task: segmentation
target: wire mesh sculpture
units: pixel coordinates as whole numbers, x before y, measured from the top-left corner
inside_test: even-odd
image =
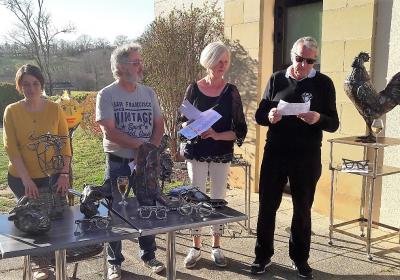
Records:
[[[68,136],[63,136],[53,135],[49,133],[45,134],[37,137],[30,135],[29,139],[31,142],[28,146],[29,149],[36,152],[37,159],[40,167],[42,171],[46,176],[50,176],[56,173],[61,170],[64,166],[63,156],[61,154],[61,150],[66,144]]]
[[[15,208],[11,210],[9,214],[8,220],[13,221],[16,227],[20,230],[27,233],[32,234],[40,234],[49,231],[51,227],[51,223],[49,217],[44,213],[40,209],[42,205],[35,203],[27,197],[24,196],[19,199]]]
[[[50,218],[53,219],[59,217],[62,213],[67,204],[66,198],[59,195],[55,195],[56,191],[56,188],[53,176],[54,175],[62,170],[64,166],[63,156],[61,153],[62,149],[67,143],[68,136],[60,136],[47,133],[36,137],[30,134],[28,147],[30,150],[35,151],[39,166],[44,175],[48,177],[49,181],[47,190],[41,191],[39,188],[39,196],[37,203],[44,204],[43,211],[46,211]]]

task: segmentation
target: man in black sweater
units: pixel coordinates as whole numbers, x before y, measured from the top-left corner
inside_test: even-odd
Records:
[[[257,239],[255,249],[256,258],[251,268],[252,274],[262,274],[271,263],[271,258],[274,253],[274,236],[276,212],[280,204],[284,187],[289,178],[293,204],[293,213],[289,246],[289,255],[293,262],[293,267],[298,270],[298,275],[303,278],[312,278],[312,270],[308,263],[311,235],[311,212],[316,186],[321,174],[321,151],[322,131],[334,132],[338,129],[339,123],[336,107],[334,84],[329,77],[316,71],[313,67],[317,57],[318,49],[317,42],[312,37],[302,37],[295,42],[291,51],[292,65],[284,70],[276,72],[271,76],[263,98],[256,112],[256,120],[259,125],[269,126],[260,173],[259,194],[259,213],[257,227]],[[276,108],[280,100],[290,103],[301,103],[310,102],[310,111],[296,115],[284,115]]]

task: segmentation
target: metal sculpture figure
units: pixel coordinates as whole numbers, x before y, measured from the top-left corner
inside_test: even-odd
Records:
[[[352,71],[344,83],[344,88],[347,95],[354,104],[356,108],[366,122],[368,129],[368,135],[359,137],[360,141],[365,142],[375,142],[376,140],[371,131],[371,127],[373,120],[378,118],[393,109],[396,105],[400,104],[400,72],[394,75],[384,90],[378,93],[372,84],[370,77],[365,68],[364,63],[369,61],[370,57],[368,53],[360,52],[358,56],[354,60],[352,64]]]
[[[84,214],[85,218],[91,218],[98,214],[98,210],[99,204],[101,200],[105,199],[108,209],[112,209],[112,197],[111,193],[106,193],[106,190],[111,190],[110,181],[109,179],[104,182],[102,186],[89,185],[85,185],[82,193],[80,196],[80,211]]]
[[[137,153],[136,162],[136,172],[134,178],[134,186],[136,190],[136,194],[139,204],[142,205],[150,206],[154,204],[156,199],[159,195],[161,193],[158,180],[159,176],[159,153],[158,148],[154,145],[150,143],[143,143],[139,148]]]
[[[63,169],[64,165],[63,157],[60,150],[67,144],[67,136],[62,136],[54,135],[47,133],[34,138],[33,134],[28,138],[32,141],[28,146],[28,148],[36,152],[37,159],[42,172],[49,178],[49,187],[48,191],[41,193],[38,199],[44,205],[48,215],[52,218],[55,218],[61,215],[66,204],[66,200],[60,196],[55,197],[54,193],[56,188],[52,185],[51,176]]]
[[[49,217],[44,213],[40,210],[41,204],[36,203],[31,199],[26,196],[24,196],[19,199],[15,208],[10,211],[8,219],[14,222],[15,226],[20,230],[27,233],[32,234],[40,234],[49,231],[51,227],[51,223]]]
[[[166,195],[162,193],[159,182],[160,174],[160,156],[159,149],[154,145],[150,143],[144,143],[139,147],[135,161],[136,161],[136,169],[134,177],[134,190],[140,206],[151,206],[155,205],[156,201],[165,206],[170,207],[176,207],[178,203],[169,199]]]
[[[28,138],[33,142],[28,145],[28,149],[35,151],[38,159],[39,165],[42,171],[46,176],[50,176],[54,174],[62,169],[64,165],[63,158],[61,154],[61,150],[66,143],[67,137],[63,136],[53,135],[49,133],[36,137],[32,135]],[[50,154],[52,156],[49,158]]]

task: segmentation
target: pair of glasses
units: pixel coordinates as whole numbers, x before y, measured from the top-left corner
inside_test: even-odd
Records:
[[[135,60],[133,61],[128,61],[124,63],[127,64],[133,64],[131,65],[135,66],[143,65],[143,60]]]
[[[162,220],[167,218],[167,208],[164,206],[142,206],[138,208],[139,217],[145,219],[149,219],[153,213],[157,220],[158,219]]]
[[[343,165],[347,168],[352,169],[350,168],[364,169],[368,167],[368,160],[358,160],[360,161],[345,159],[343,157],[342,162],[343,160]]]
[[[309,58],[305,58],[295,53],[293,54],[295,54],[295,58],[296,62],[301,63],[304,61],[308,64],[314,64],[316,61],[316,59]]]
[[[211,204],[204,202],[199,202],[201,203],[194,204],[190,203],[184,204],[184,205],[177,208],[178,213],[184,216],[186,216],[190,215],[194,212],[202,217],[210,216],[211,214],[215,213],[215,209],[213,208]]]
[[[112,218],[108,217],[96,215],[89,219],[85,219],[77,220],[75,222],[76,226],[85,230],[93,230],[100,229],[104,230],[109,228],[111,224],[111,219]]]

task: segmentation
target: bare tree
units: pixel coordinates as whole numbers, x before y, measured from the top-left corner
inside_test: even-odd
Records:
[[[94,41],[94,47],[97,49],[103,49],[110,48],[111,46],[110,42],[107,39],[103,38],[95,38]]]
[[[215,5],[204,5],[204,8],[194,8],[192,5],[189,9],[183,10],[178,10],[174,9],[170,14],[165,17],[156,18],[150,25],[138,41],[143,46],[142,53],[145,64],[145,82],[155,89],[161,105],[165,119],[166,130],[171,138],[171,149],[173,154],[176,154],[178,143],[177,123],[178,111],[183,99],[185,91],[189,83],[198,79],[204,74],[203,69],[199,63],[200,53],[207,44],[218,39],[223,39],[223,24],[220,11],[215,8]]]
[[[31,0],[0,0],[0,4],[4,6],[15,15],[19,23],[17,26],[17,30],[10,36],[12,40],[22,46],[32,54],[37,64],[45,75],[49,84],[48,90],[50,95],[52,95],[52,85],[51,48],[57,34],[73,32],[75,30],[73,26],[68,26],[64,28],[60,29],[55,28],[52,23],[50,14],[44,9],[44,0],[39,0],[35,1]]]
[[[128,36],[124,35],[118,35],[115,37],[114,44],[116,46],[120,46],[129,42],[129,40]]]
[[[90,50],[94,48],[94,41],[92,37],[86,34],[82,34],[75,40],[76,50],[77,48],[78,52],[85,52]]]

